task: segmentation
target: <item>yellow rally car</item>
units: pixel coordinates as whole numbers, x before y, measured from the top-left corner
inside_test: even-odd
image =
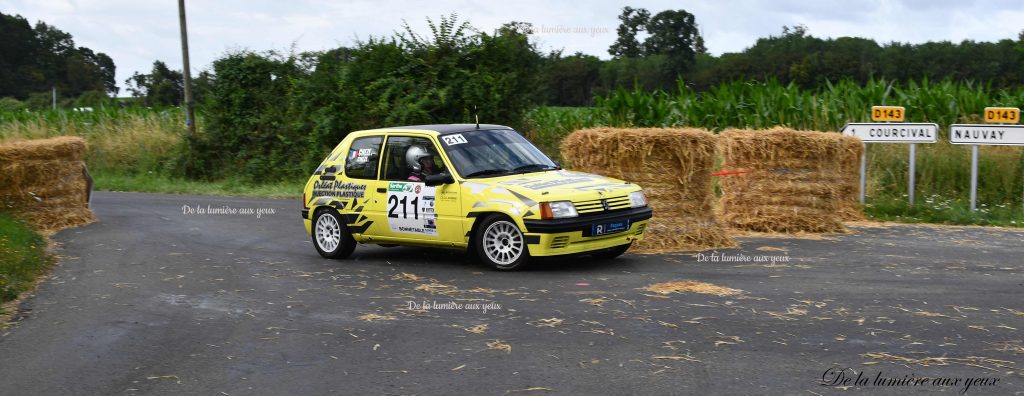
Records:
[[[357,243],[366,243],[471,249],[485,262],[502,271],[520,268],[530,257],[583,253],[609,258],[623,254],[634,241],[641,239],[652,212],[639,185],[591,174],[563,170],[515,130],[501,125],[460,124],[411,126],[351,132],[322,162],[304,188],[302,218],[318,252],[326,258],[345,258],[352,253]]]

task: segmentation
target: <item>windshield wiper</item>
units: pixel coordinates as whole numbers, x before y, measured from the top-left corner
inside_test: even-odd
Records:
[[[478,176],[492,175],[501,174],[507,174],[511,172],[506,169],[486,169],[474,172],[473,172],[465,176],[466,178],[470,178]]]
[[[538,170],[557,170],[562,168],[546,164],[530,164],[526,165],[520,166],[513,170],[513,172],[518,173],[526,173],[527,170],[531,170],[535,169]]]

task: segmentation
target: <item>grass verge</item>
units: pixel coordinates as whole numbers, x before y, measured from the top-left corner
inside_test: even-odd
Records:
[[[46,253],[47,242],[45,238],[37,233],[24,223],[8,213],[0,211],[0,315],[4,315],[4,303],[14,300],[23,293],[32,289],[36,283],[36,279],[47,271],[53,263],[52,259]]]
[[[1003,226],[1008,227],[1024,227],[1024,211],[1019,204],[1003,204],[991,205],[979,202],[976,212],[970,210],[968,201],[964,200],[947,199],[936,195],[931,195],[918,200],[917,204],[910,206],[906,197],[872,197],[865,206],[865,214],[871,219],[882,221],[889,221],[911,223],[928,223],[962,225]]]
[[[107,191],[122,191],[185,194],[258,197],[265,198],[296,198],[301,196],[305,180],[301,181],[292,181],[263,184],[253,184],[235,179],[216,181],[198,181],[170,178],[166,176],[154,174],[139,174],[131,175],[102,172],[93,174],[96,190]]]

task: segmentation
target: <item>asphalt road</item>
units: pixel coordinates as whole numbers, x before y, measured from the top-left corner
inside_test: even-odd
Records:
[[[543,261],[528,271],[507,273],[491,271],[455,251],[361,245],[350,261],[320,259],[303,230],[296,201],[124,193],[96,193],[93,206],[100,222],[56,234],[62,262],[23,307],[17,323],[0,333],[0,395],[106,394],[270,394],[724,394],[904,394],[910,392],[961,393],[971,378],[966,394],[1024,394],[1024,230],[913,226],[858,227],[854,233],[817,240],[746,237],[739,248],[697,254],[627,255],[615,260],[597,261],[584,257]],[[661,295],[644,290],[649,284],[688,279],[743,291],[728,297],[695,293]],[[182,209],[197,206],[273,209],[273,214],[200,215]],[[961,383],[872,384],[879,374],[882,378],[943,378]],[[776,262],[753,261],[755,256],[775,256]]]

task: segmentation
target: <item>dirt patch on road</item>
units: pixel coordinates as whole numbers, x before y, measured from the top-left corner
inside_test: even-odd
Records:
[[[708,283],[688,280],[677,280],[668,282],[658,283],[648,286],[644,290],[660,294],[683,293],[689,293],[710,294],[720,296],[733,296],[743,294],[742,290],[719,286]]]

